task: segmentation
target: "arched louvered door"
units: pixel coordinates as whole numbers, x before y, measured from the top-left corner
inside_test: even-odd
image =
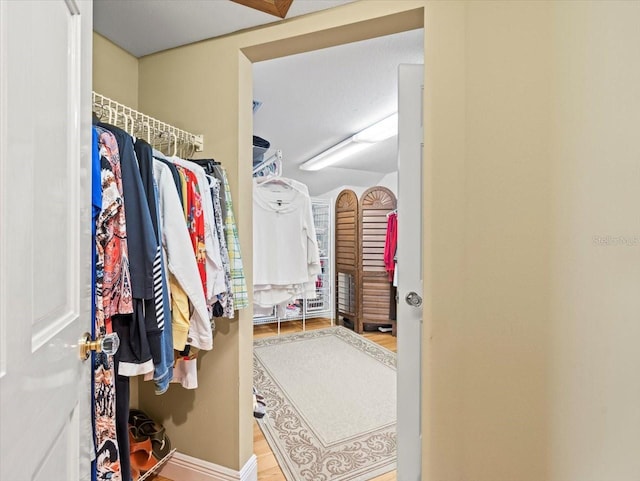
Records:
[[[360,281],[359,285],[360,311],[358,318],[359,323],[356,327],[357,332],[361,333],[365,325],[371,326],[390,325],[395,326],[395,321],[390,320],[391,287],[384,263],[384,253],[387,224],[387,214],[397,208],[396,198],[392,191],[384,187],[376,186],[365,191],[362,195],[360,201],[359,227],[360,251]]]
[[[358,289],[359,283],[359,244],[358,239],[359,235],[358,228],[359,218],[358,213],[359,209],[357,195],[352,190],[343,190],[337,197],[335,209],[335,258],[336,292],[336,318],[339,324],[341,319],[345,325],[352,324],[355,328],[358,324],[358,316],[360,311]]]

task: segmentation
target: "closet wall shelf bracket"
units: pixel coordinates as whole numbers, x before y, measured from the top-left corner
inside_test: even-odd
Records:
[[[204,136],[201,134],[196,134],[195,136],[194,134],[193,142],[195,149],[196,152],[202,152],[204,149]]]
[[[143,481],[158,473],[159,471],[170,458],[176,451],[175,447],[164,457],[160,460],[158,462],[153,468],[146,472],[137,479],[137,481]]]

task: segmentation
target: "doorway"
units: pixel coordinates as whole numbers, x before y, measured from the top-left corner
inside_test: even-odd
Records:
[[[388,96],[382,96],[377,92],[371,92],[369,109],[390,113],[397,111],[398,83],[398,63],[423,63],[423,30],[416,30],[380,37],[347,45],[277,58],[253,63],[254,100],[261,102],[265,84],[283,91],[280,103],[273,105],[258,104],[258,110],[254,112],[254,134],[265,137],[271,144],[270,150],[265,153],[264,158],[269,158],[277,149],[282,149],[282,174],[305,182],[313,196],[327,200],[333,211],[337,194],[346,187],[362,194],[369,186],[386,185],[398,198],[397,139],[393,138],[386,146],[385,154],[392,157],[393,170],[385,170],[381,167],[366,154],[354,159],[337,169],[327,169],[323,172],[301,173],[296,164],[311,156],[316,145],[304,145],[310,135],[306,130],[311,126],[301,125],[305,120],[287,111],[287,97],[295,97],[298,108],[306,108],[316,112],[315,129],[326,130],[324,136],[325,148],[339,142],[342,138],[331,138],[331,122],[323,121],[322,108],[333,109],[327,100],[334,94],[326,91],[319,93],[314,89],[321,89],[333,80],[313,82],[309,80],[319,75],[313,72],[313,63],[310,58],[315,55],[326,70],[336,72],[342,79],[332,81],[339,83],[344,95],[337,100],[345,102],[350,99],[349,74],[336,51],[337,65],[330,64],[331,52],[345,47],[353,50],[358,44],[369,45],[370,56],[362,55],[363,59],[372,58],[385,42],[391,43],[401,38],[419,44],[420,56],[399,55],[391,73],[395,81],[390,91],[393,106],[381,105],[388,101]],[[366,108],[355,104],[351,107],[361,116],[360,126],[354,127],[354,132],[367,125]],[[265,330],[265,326],[259,326],[259,337],[280,333],[280,325],[277,329]],[[288,149],[283,146],[287,143],[282,135],[293,135],[298,141]],[[264,129],[275,122],[285,123],[289,129]],[[309,324],[310,328],[329,327],[329,323],[316,320]],[[397,339],[383,340],[387,347],[396,352]],[[254,427],[254,438],[260,439],[259,444],[264,447],[260,430]],[[289,326],[282,332],[295,332],[303,329],[301,323],[298,327]],[[371,479],[396,479],[394,472],[391,478],[389,473],[383,477]],[[375,339],[387,338],[379,333],[368,336]],[[412,364],[417,367],[420,363],[419,354]],[[373,164],[381,171],[375,172],[373,168],[366,170]],[[276,117],[271,113],[274,109],[280,109]],[[302,104],[304,99],[311,100],[309,105]],[[296,89],[296,85],[304,85],[304,89]],[[420,454],[419,450],[413,453],[419,458]],[[286,119],[296,119],[292,124]],[[368,88],[360,86],[365,93]],[[419,467],[408,471],[419,471]],[[295,77],[291,72],[299,72]],[[260,460],[261,452],[256,452]],[[372,73],[362,72],[366,76]],[[341,182],[335,183],[337,177]],[[266,80],[260,78],[261,74]]]

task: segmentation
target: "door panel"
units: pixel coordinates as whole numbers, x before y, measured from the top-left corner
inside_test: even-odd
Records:
[[[398,307],[397,311],[398,327],[397,357],[398,370],[398,479],[404,481],[418,481],[421,477],[421,420],[422,404],[421,400],[422,310],[421,306],[410,306],[405,299],[408,294],[413,292],[423,296],[422,275],[422,144],[423,140],[422,109],[423,65],[399,65],[399,78],[398,191],[398,241],[397,248],[398,270]]]
[[[77,343],[82,333],[90,330],[91,202],[90,198],[91,134],[90,116],[91,82],[92,4],[84,1],[43,0],[24,2],[0,2],[0,391],[0,479],[69,480],[90,479],[89,458],[92,449],[90,415],[90,364],[79,361]]]

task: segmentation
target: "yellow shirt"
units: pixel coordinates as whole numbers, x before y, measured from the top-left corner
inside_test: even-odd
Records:
[[[169,279],[171,298],[173,346],[176,351],[183,351],[187,342],[190,323],[190,307],[188,297],[176,279],[173,274],[169,274]]]

